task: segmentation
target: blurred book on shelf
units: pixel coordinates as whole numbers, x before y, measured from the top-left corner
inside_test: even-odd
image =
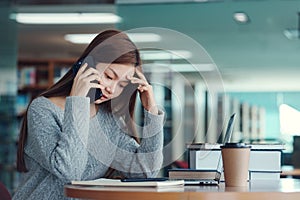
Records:
[[[29,67],[28,65],[28,67],[20,69],[18,72],[18,84],[19,88],[20,88],[30,85],[35,85],[36,83],[36,68],[34,67]]]

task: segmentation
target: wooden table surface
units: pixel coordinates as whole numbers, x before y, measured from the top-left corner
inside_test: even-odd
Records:
[[[167,200],[184,200],[193,199],[197,200],[206,199],[204,200],[213,199],[223,199],[260,200],[260,199],[267,200],[300,200],[300,179],[292,179],[286,178],[275,181],[271,180],[264,180],[250,181],[247,187],[226,187],[223,182],[216,186],[190,186],[166,188],[153,188],[131,187],[111,187],[89,186],[85,186],[65,185],[65,196],[69,197],[86,199],[109,200],[132,200],[136,199],[145,200],[156,200],[160,199]]]

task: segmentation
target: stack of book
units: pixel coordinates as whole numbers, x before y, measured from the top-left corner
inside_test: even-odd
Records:
[[[207,179],[214,179],[216,176],[217,170],[210,170],[194,169],[190,169],[178,168],[176,169],[169,169],[168,173],[169,177],[169,179],[176,179],[180,180],[180,179],[184,180],[188,180]],[[224,181],[224,177],[223,172],[220,179],[220,181]]]
[[[284,144],[275,143],[277,144],[251,144],[251,149],[249,165],[249,179],[253,180],[262,179],[273,179],[277,180],[280,179],[281,167],[281,153],[284,148]],[[221,155],[221,150],[220,148],[221,144],[196,143],[198,144],[189,144],[187,145],[189,160],[188,159],[190,174],[194,173],[193,170],[198,172],[203,171],[203,172],[214,171],[217,169],[218,162]],[[169,176],[171,173],[169,171]],[[186,174],[189,172],[185,172]],[[180,173],[183,174],[183,172]]]
[[[278,145],[257,145],[253,144],[252,147],[250,155],[249,170],[249,175],[251,180],[264,179],[273,179],[277,180],[280,179],[281,167],[281,155],[283,148],[284,150],[284,145],[276,144]]]

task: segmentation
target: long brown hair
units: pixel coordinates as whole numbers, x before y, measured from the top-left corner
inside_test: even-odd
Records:
[[[107,30],[98,34],[93,40],[87,47],[84,51],[80,57],[77,62],[92,54],[95,59],[95,62],[111,63],[124,64],[131,64],[136,65],[137,69],[141,71],[141,61],[139,52],[134,44],[128,37],[125,33],[117,30]],[[138,141],[137,136],[135,131],[133,119],[134,115],[134,111],[136,100],[137,91],[130,83],[124,90],[122,94],[118,98],[117,103],[122,103],[125,105],[119,107],[124,108],[129,108],[125,110],[123,109],[118,111],[118,114],[123,115],[124,120],[128,126],[127,128],[131,131],[133,137]],[[44,92],[38,96],[51,97],[65,97],[69,95],[72,87],[74,78],[75,76],[71,68],[59,81]],[[28,171],[25,164],[24,155],[24,148],[26,141],[28,133],[27,126],[27,115],[28,109],[27,107],[21,126],[18,144],[17,157],[17,170],[20,172],[26,172]],[[102,106],[108,110],[108,111],[112,112],[112,105],[111,101],[104,102]],[[125,95],[129,101],[124,100]]]

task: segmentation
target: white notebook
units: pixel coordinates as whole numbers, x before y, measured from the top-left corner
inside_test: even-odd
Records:
[[[121,186],[128,187],[161,187],[180,186],[184,186],[184,180],[175,180],[155,181],[141,181],[123,182],[118,179],[111,179],[102,178],[93,180],[85,181],[71,181],[71,184],[74,185],[78,185],[97,186],[110,186],[123,187]]]

